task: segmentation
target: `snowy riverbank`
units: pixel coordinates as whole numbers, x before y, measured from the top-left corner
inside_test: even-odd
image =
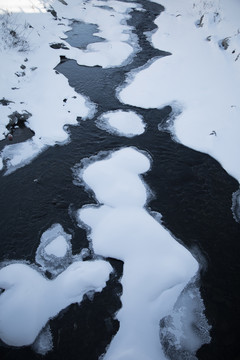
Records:
[[[119,96],[124,103],[147,108],[159,108],[170,104],[173,109],[174,122],[169,120],[170,128],[176,140],[196,150],[208,153],[218,161],[228,173],[240,181],[240,168],[239,164],[240,144],[239,140],[240,126],[240,86],[240,25],[239,21],[240,5],[238,1],[234,0],[227,2],[223,0],[216,0],[208,3],[203,1],[196,3],[190,0],[179,3],[179,1],[165,1],[158,0],[157,2],[165,7],[165,11],[159,16],[155,22],[158,27],[157,31],[152,35],[152,42],[155,47],[172,53],[172,55],[156,60],[149,66],[139,72],[134,71],[134,81],[130,75],[128,85],[120,91]]]

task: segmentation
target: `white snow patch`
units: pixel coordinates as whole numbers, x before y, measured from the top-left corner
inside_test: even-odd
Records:
[[[94,0],[87,2],[80,2],[77,0],[71,0],[71,5],[67,6],[58,1],[54,1],[52,5],[57,12],[58,16],[70,19],[74,18],[76,20],[98,25],[99,32],[95,33],[94,35],[104,39],[104,41],[91,44],[89,44],[85,50],[83,50],[72,47],[67,52],[67,56],[76,60],[80,65],[95,66],[97,65],[105,68],[119,66],[131,61],[134,54],[139,50],[137,42],[137,38],[132,32],[132,27],[127,25],[127,21],[130,17],[129,12],[133,9],[141,10],[141,6],[135,2],[107,1],[107,9],[106,6],[106,2],[102,1]]]
[[[14,346],[20,346],[29,345],[33,343],[41,330],[45,326],[49,319],[55,317],[61,310],[74,303],[80,303],[85,293],[91,290],[99,292],[104,287],[112,269],[110,264],[101,260],[94,261],[79,261],[75,262],[53,280],[47,280],[37,271],[30,266],[22,263],[11,264],[0,269],[0,288],[5,290],[0,294],[0,337],[6,344]]]
[[[124,261],[123,276],[121,282],[123,286],[122,307],[116,316],[120,322],[120,329],[108,348],[104,359],[149,359],[153,360],[166,359],[159,338],[159,320],[170,314],[181,292],[198,270],[198,264],[190,252],[174,239],[167,230],[144,209],[147,199],[147,190],[139,175],[149,170],[151,161],[144,154],[131,147],[121,149],[112,153],[109,158],[91,163],[81,174],[84,181],[94,192],[97,199],[102,206],[88,205],[79,210],[79,225],[86,224],[91,230],[89,236],[95,253],[103,256],[116,258]]]
[[[28,119],[27,126],[36,133],[31,140],[10,148],[6,146],[0,155],[0,170],[5,165],[7,169],[7,174],[29,163],[41,152],[49,146],[53,146],[57,143],[64,144],[70,139],[65,127],[66,124],[77,125],[77,116],[85,119],[92,116],[95,110],[93,105],[87,99],[70,88],[64,76],[55,73],[53,69],[59,62],[59,56],[65,56],[71,59],[75,59],[81,65],[109,67],[122,65],[131,61],[135,53],[139,50],[136,36],[132,33],[132,29],[126,22],[130,17],[129,12],[133,9],[142,10],[141,6],[132,2],[109,1],[106,9],[106,2],[94,0],[87,2],[80,2],[76,0],[71,0],[71,4],[66,5],[58,0],[20,0],[22,2],[2,0],[0,12],[0,46],[2,70],[0,76],[0,97],[12,101],[8,106],[1,106],[0,139],[4,139],[8,132],[6,126],[9,121],[9,115],[16,111],[20,113],[26,110],[33,115]],[[90,45],[84,50],[73,48],[63,40],[68,36],[64,33],[70,29],[70,25],[73,19],[97,25],[100,29],[95,35],[105,40]],[[52,49],[49,44],[62,42],[69,49]],[[47,10],[54,10],[58,13],[55,19]]]
[[[139,72],[131,83],[118,93],[122,102],[136,106],[147,108],[160,108],[166,105],[179,103],[183,111],[175,120],[173,130],[175,137],[183,144],[199,151],[208,153],[220,162],[226,171],[240,182],[240,171],[239,162],[240,144],[239,140],[240,126],[239,84],[240,78],[240,31],[238,14],[240,13],[240,3],[236,0],[225,1],[221,0],[215,0],[207,3],[203,1],[198,3],[192,0],[188,0],[184,2],[160,0],[156,1],[167,8],[155,21],[159,28],[152,36],[152,40],[155,47],[165,51],[170,51],[172,55],[158,59],[147,68]],[[229,46],[224,50],[226,42]]]
[[[48,255],[53,255],[57,257],[63,257],[66,253],[68,249],[68,244],[65,239],[62,235],[60,235],[46,246],[45,249],[45,250]]]
[[[111,111],[103,114],[97,121],[97,126],[102,129],[107,131],[110,133],[116,134],[121,136],[132,137],[144,133],[145,129],[145,124],[142,118],[133,111],[126,111],[118,110],[116,111]]]
[[[52,16],[43,5],[49,6],[50,1],[28,0],[22,0],[21,5],[17,2],[2,1],[0,12],[1,21],[0,30],[0,46],[2,70],[0,76],[0,99],[4,98],[11,101],[6,107],[1,105],[0,139],[4,139],[7,133],[6,125],[9,121],[9,116],[15,111],[19,113],[27,111],[31,114],[26,124],[35,134],[32,139],[16,146],[6,146],[0,156],[10,172],[28,163],[48,146],[52,146],[57,143],[64,144],[70,139],[65,127],[66,124],[77,125],[77,116],[85,119],[92,115],[93,107],[86,98],[78,94],[69,86],[66,78],[62,75],[55,73],[54,68],[59,62],[59,56],[64,54],[62,49],[57,50],[50,48],[49,43],[60,42],[61,37],[65,37],[64,31],[69,30],[68,20],[54,20]]]

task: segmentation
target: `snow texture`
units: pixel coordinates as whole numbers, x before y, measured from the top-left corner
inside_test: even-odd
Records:
[[[156,1],[165,6],[165,11],[161,13],[155,22],[158,28],[152,35],[152,43],[157,48],[173,54],[156,60],[146,68],[134,75],[134,81],[130,75],[127,85],[119,92],[119,99],[124,103],[145,108],[161,108],[166,105],[171,105],[174,112],[179,111],[179,115],[175,119],[174,124],[171,130],[176,140],[191,148],[207,153],[219,161],[225,170],[240,182],[240,175],[239,158],[240,148],[239,136],[240,130],[240,107],[239,103],[240,91],[239,83],[240,79],[240,32],[239,23],[240,3],[236,0],[231,0],[227,2],[223,0],[215,0],[211,2],[187,0],[183,2],[176,0],[169,1],[163,0]]]
[[[143,207],[146,205],[148,190],[139,175],[150,169],[150,159],[136,148],[128,147],[111,153],[109,157],[93,162],[89,161],[84,170],[79,173],[86,185],[92,189],[99,204],[86,206],[79,210],[78,216],[80,226],[87,226],[90,231],[89,235],[94,252],[105,257],[111,257],[122,260],[124,264],[122,280],[123,292],[121,299],[122,307],[116,316],[120,322],[120,329],[108,348],[104,359],[132,359],[153,360],[165,359],[164,351],[159,340],[159,320],[171,314],[173,307],[182,291],[198,270],[198,263],[188,250],[172,237],[168,231]]]
[[[66,253],[68,249],[68,245],[66,241],[63,236],[60,235],[45,247],[45,250],[48,255],[53,255],[57,257],[63,257]]]
[[[126,111],[118,110],[116,111],[111,111],[103,114],[97,121],[97,126],[102,129],[110,133],[119,135],[120,136],[133,137],[140,134],[144,133],[145,129],[145,125],[141,117],[132,111]]]
[[[34,132],[32,138],[19,144],[7,145],[0,154],[0,170],[5,167],[6,175],[29,163],[48,147],[57,144],[64,144],[70,140],[66,125],[78,125],[77,117],[84,119],[91,118],[95,111],[94,105],[83,96],[77,93],[70,87],[66,78],[53,70],[59,62],[61,56],[77,60],[79,64],[91,66],[99,65],[105,67],[119,66],[130,61],[138,50],[137,39],[131,31],[131,27],[126,24],[126,20],[130,17],[129,13],[130,9],[142,8],[134,3],[129,3],[114,1],[108,2],[108,9],[104,8],[105,2],[98,1],[84,2],[72,0],[69,6],[57,0],[22,0],[20,4],[14,1],[2,0],[0,12],[0,46],[2,70],[0,76],[0,99],[6,99],[10,101],[5,107],[1,105],[0,140],[5,138],[8,134],[6,127],[9,122],[9,117],[15,112],[21,113],[28,111],[31,115],[25,124]],[[73,18],[79,21],[98,25],[99,31],[95,35],[102,38],[101,42],[90,44],[84,50],[73,47],[63,40],[68,36],[64,33],[69,30]],[[60,43],[64,44],[63,48],[53,49],[49,44]]]
[[[91,290],[99,292],[104,287],[112,269],[109,263],[102,260],[94,261],[77,261],[73,263],[64,271],[53,280],[48,280],[39,272],[29,265],[22,263],[9,264],[0,270],[0,288],[4,290],[0,296],[0,337],[6,344],[14,346],[20,346],[29,345],[33,343],[40,332],[47,323],[49,319],[55,317],[61,310],[74,303],[80,303],[85,293]],[[41,353],[41,340],[38,348]]]

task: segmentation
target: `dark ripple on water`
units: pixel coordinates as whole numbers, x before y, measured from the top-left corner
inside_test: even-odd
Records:
[[[60,223],[66,232],[72,232],[73,253],[77,253],[88,244],[85,231],[79,228],[71,215],[73,211],[93,201],[84,189],[73,184],[73,176],[71,168],[83,158],[91,156],[103,150],[108,151],[127,146],[134,146],[148,152],[153,160],[151,171],[143,177],[155,194],[149,205],[152,210],[160,212],[163,216],[162,220],[165,226],[190,249],[197,248],[206,259],[207,269],[201,273],[201,291],[206,307],[206,314],[212,327],[212,343],[204,346],[197,352],[198,359],[207,360],[237,359],[239,354],[238,344],[239,300],[239,241],[240,237],[239,226],[233,219],[231,209],[232,193],[238,189],[238,183],[225,172],[217,162],[209,156],[189,149],[173,141],[169,133],[158,131],[158,125],[171,111],[170,107],[146,110],[121,104],[115,96],[115,88],[124,81],[127,72],[144,64],[151,58],[165,54],[152,48],[141,33],[147,30],[162,8],[155,3],[139,1],[149,11],[145,13],[133,11],[133,18],[128,22],[135,26],[142,50],[134,59],[132,63],[121,68],[105,69],[94,67],[79,66],[75,61],[66,61],[56,68],[69,79],[69,83],[80,93],[87,95],[93,101],[98,104],[98,111],[94,119],[79,123],[78,127],[69,127],[71,141],[68,145],[51,147],[29,165],[6,177],[1,177],[1,239],[0,256],[2,260],[23,259],[33,262],[41,234],[54,223]],[[91,301],[86,298],[80,307],[75,303],[50,322],[53,335],[54,351],[46,355],[47,360],[79,358],[89,360],[98,359],[118,329],[119,324],[114,318],[114,314],[121,306],[119,298],[121,287],[118,280],[122,272],[122,262],[110,259],[116,271],[106,288]],[[111,135],[97,128],[94,121],[104,112],[118,109],[135,111],[143,116],[148,126],[145,133],[132,139]],[[38,359],[39,355],[35,354],[30,347],[18,349],[4,346],[0,348],[1,359]]]

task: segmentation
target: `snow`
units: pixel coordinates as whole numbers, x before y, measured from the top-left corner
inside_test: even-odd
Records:
[[[74,91],[69,85],[67,79],[62,75],[57,73],[53,70],[59,62],[61,56],[77,60],[79,64],[91,66],[99,65],[105,67],[119,66],[130,61],[138,49],[136,37],[131,32],[131,27],[126,24],[130,9],[137,8],[141,11],[141,7],[131,2],[129,3],[114,1],[109,2],[107,9],[103,8],[106,2],[94,1],[85,3],[74,0],[68,6],[59,1],[22,0],[20,4],[16,1],[1,0],[0,13],[1,20],[0,31],[0,46],[2,70],[0,76],[0,99],[4,98],[12,102],[6,106],[1,105],[0,140],[4,139],[8,132],[6,126],[9,121],[9,115],[16,111],[20,114],[27,110],[31,115],[26,124],[34,133],[33,137],[20,145],[6,146],[0,154],[0,169],[5,163],[6,175],[31,162],[41,152],[57,143],[64,144],[69,141],[69,135],[66,129],[66,124],[77,125],[77,117],[84,119],[91,118],[95,111],[95,106],[88,99]],[[72,47],[64,41],[68,30],[73,18],[79,21],[95,24],[99,27],[99,31],[95,35],[102,38],[101,42],[90,44],[83,50]],[[52,49],[49,44],[62,42],[69,49]],[[57,12],[56,18],[46,10],[53,10],[53,7]]]
[[[48,255],[54,255],[57,257],[62,257],[66,254],[68,247],[68,245],[64,237],[63,236],[59,236],[55,239],[45,247],[45,250]]]
[[[209,2],[188,0],[181,2],[174,0],[170,2],[165,0],[157,2],[165,6],[165,11],[154,21],[159,28],[152,35],[152,42],[155,47],[173,54],[171,55],[156,59],[145,69],[139,69],[133,80],[130,75],[126,86],[118,91],[119,98],[124,103],[145,108],[160,108],[170,104],[175,112],[181,112],[175,119],[171,130],[176,140],[193,149],[209,154],[221,163],[224,169],[240,182],[240,171],[238,155],[240,151],[239,133],[240,129],[239,81],[240,77],[240,39],[238,15],[240,11],[239,1],[235,0],[228,2],[221,0],[217,0]],[[221,45],[224,38],[228,39],[229,46],[225,51]],[[203,16],[202,26],[197,26]]]
[[[145,126],[144,122],[141,117],[134,112],[130,111],[116,110],[117,111],[112,111],[104,113],[98,119],[96,123],[98,127],[107,131],[107,132],[121,136],[131,137],[142,134],[145,130]]]
[[[112,269],[109,263],[102,260],[94,261],[78,261],[73,263],[64,271],[53,280],[48,280],[39,272],[29,265],[21,263],[10,264],[4,267],[0,270],[0,288],[5,290],[0,297],[0,337],[6,344],[14,346],[20,346],[29,345],[33,343],[41,330],[45,326],[49,319],[55,317],[61,310],[74,303],[80,303],[85,293],[91,290],[99,292],[104,287]]]
[[[76,0],[71,0],[71,6],[63,5],[61,2],[55,1],[53,6],[59,16],[66,17],[70,19],[74,18],[75,20],[98,25],[99,31],[94,34],[94,35],[104,39],[104,41],[90,44],[84,50],[71,47],[69,51],[67,51],[67,56],[76,60],[80,65],[95,66],[97,65],[106,68],[116,66],[120,66],[131,60],[133,56],[138,50],[137,38],[131,31],[131,27],[126,24],[126,20],[130,18],[129,11],[132,9],[136,9],[140,10],[141,6],[132,2],[108,1],[106,9],[106,3],[103,1],[80,2]]]
[[[127,147],[113,152],[105,159],[92,162],[89,158],[89,165],[85,164],[84,170],[78,172],[88,188],[92,188],[99,205],[87,205],[78,211],[79,225],[91,229],[89,236],[94,252],[99,255],[106,257],[112,257],[124,261],[123,275],[121,281],[123,288],[123,294],[121,298],[122,307],[116,316],[120,322],[120,329],[108,348],[104,359],[149,359],[153,360],[165,359],[159,338],[159,321],[172,312],[173,307],[181,292],[198,270],[198,263],[188,250],[172,237],[170,233],[145,210],[148,191],[140,175],[150,169],[150,160],[146,155],[135,148]]]

